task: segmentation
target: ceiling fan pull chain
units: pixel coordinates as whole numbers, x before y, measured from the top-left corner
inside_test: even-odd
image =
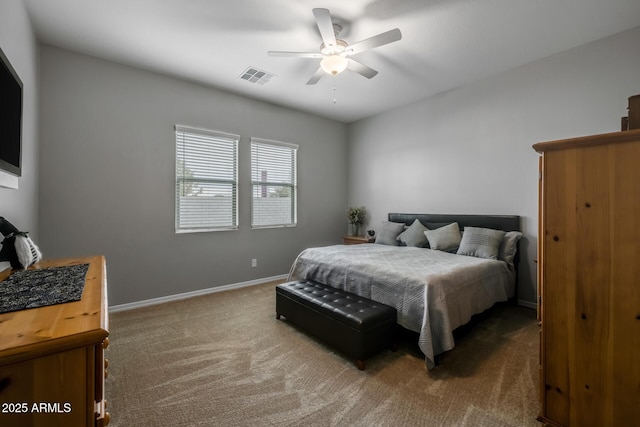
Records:
[[[336,82],[335,75],[333,75],[333,77],[333,104],[336,104],[336,87],[335,80]]]

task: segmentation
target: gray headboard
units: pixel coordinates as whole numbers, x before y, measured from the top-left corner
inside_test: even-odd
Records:
[[[407,225],[411,225],[415,219],[419,219],[426,227],[428,223],[447,223],[458,222],[461,230],[466,226],[478,227],[496,229],[506,231],[521,231],[520,224],[520,217],[516,215],[478,215],[456,214],[418,214],[396,213],[389,213],[388,217],[391,222],[405,223]]]
[[[521,231],[520,222],[520,216],[516,215],[480,215],[458,214],[418,214],[396,213],[388,213],[388,220],[392,222],[403,223],[410,225],[417,219],[426,226],[429,227],[428,223],[435,224],[440,224],[457,222],[461,230],[466,226],[488,228],[506,231]],[[518,268],[520,257],[520,242],[518,242],[518,250],[514,259],[514,265],[516,273],[516,285],[517,283]]]

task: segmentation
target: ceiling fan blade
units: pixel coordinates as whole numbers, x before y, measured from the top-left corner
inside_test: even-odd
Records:
[[[352,71],[356,72],[361,75],[369,79],[370,79],[377,75],[379,72],[365,65],[350,58],[348,58],[348,63],[347,68]]]
[[[316,19],[317,25],[324,43],[326,47],[330,47],[336,46],[336,39],[333,25],[329,10],[322,8],[314,8],[313,13]]]
[[[325,73],[323,69],[320,66],[318,69],[313,75],[307,82],[306,84],[308,85],[312,85],[316,84]]]
[[[321,53],[315,52],[298,52],[276,51],[268,51],[267,54],[272,57],[295,57],[312,58],[319,59],[325,57]]]
[[[387,44],[397,41],[401,40],[402,36],[400,29],[396,28],[377,35],[353,44],[348,46],[346,50],[350,56],[359,53]]]

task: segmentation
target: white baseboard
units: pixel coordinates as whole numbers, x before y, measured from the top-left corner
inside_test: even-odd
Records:
[[[536,303],[528,301],[520,300],[518,300],[518,305],[536,310],[537,308],[537,307]]]
[[[246,287],[253,286],[278,280],[284,280],[289,276],[286,274],[281,275],[232,284],[215,287],[178,294],[161,297],[145,300],[135,302],[116,305],[109,307],[109,313],[118,312],[170,302],[208,294]],[[518,305],[536,310],[538,306],[533,302],[521,300],[518,300]]]
[[[109,307],[109,313],[124,311],[144,307],[175,301],[208,294],[257,285],[278,280],[284,280],[289,276],[286,274],[282,275],[259,279],[243,282],[215,287],[178,294],[161,297],[145,300],[135,302],[116,305]]]

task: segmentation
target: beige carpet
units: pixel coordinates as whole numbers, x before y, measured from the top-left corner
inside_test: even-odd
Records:
[[[109,376],[107,380],[107,397],[112,426],[467,426],[537,426],[535,418],[538,412],[538,328],[533,310],[511,306],[497,307],[490,317],[474,325],[457,339],[457,347],[443,356],[440,365],[428,373],[412,336],[405,336],[396,352],[386,351],[368,360],[366,371],[359,371],[352,362],[283,320],[275,320],[275,284],[271,283],[113,314],[110,319]]]

